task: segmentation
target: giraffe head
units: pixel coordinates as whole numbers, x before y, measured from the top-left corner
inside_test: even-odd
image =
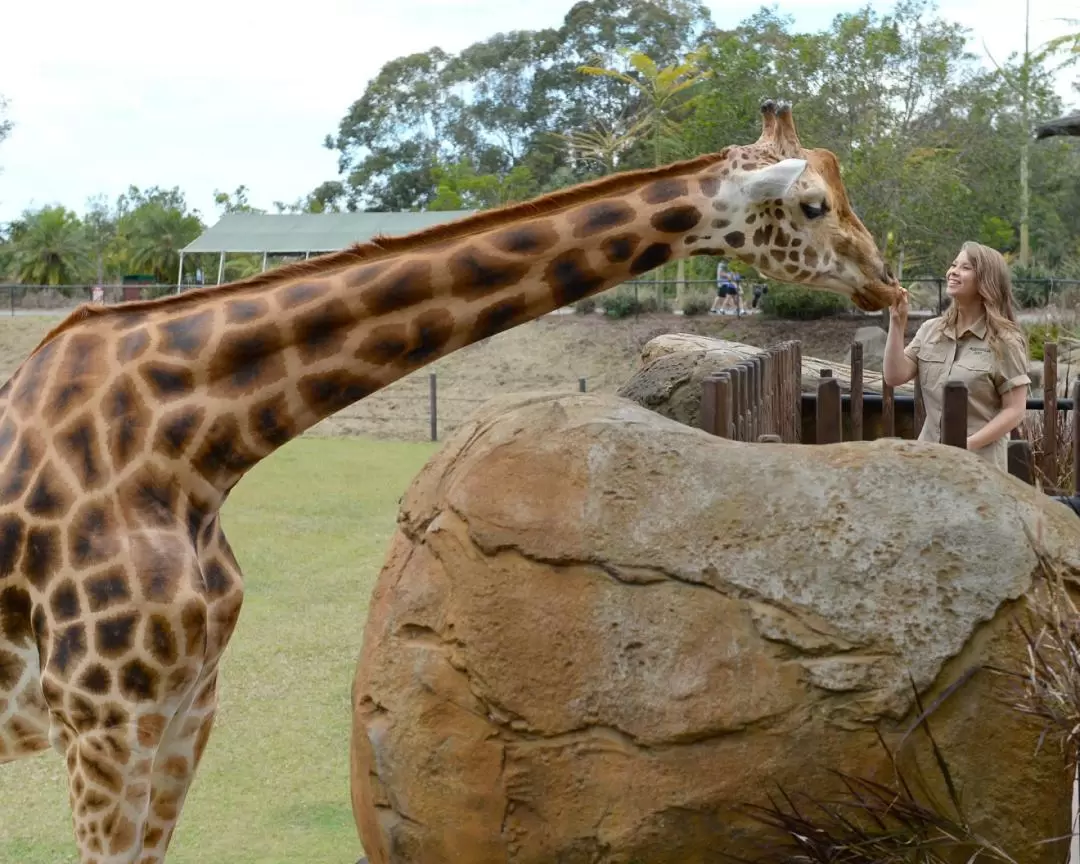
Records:
[[[790,106],[768,100],[762,104],[763,132],[754,144],[729,147],[726,160],[712,168],[714,217],[712,230],[685,238],[690,254],[726,254],[754,267],[764,275],[780,281],[841,293],[863,310],[876,312],[895,301],[899,287],[869,231],[851,208],[834,153],[823,149],[804,150],[798,138]],[[716,249],[719,240],[724,248]]]

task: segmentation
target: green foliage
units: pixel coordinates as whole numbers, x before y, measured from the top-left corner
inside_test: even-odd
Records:
[[[78,280],[85,265],[87,254],[87,241],[78,215],[61,206],[43,208],[35,213],[28,212],[12,226],[10,238],[10,268],[15,279],[26,283],[51,286],[72,283]]]
[[[600,305],[607,317],[618,319],[640,314],[644,311],[643,304],[632,294],[621,293],[613,295],[605,296],[600,300]]]
[[[594,297],[588,297],[577,301],[574,304],[575,314],[584,315],[588,315],[594,313],[598,303]]]
[[[681,307],[684,316],[697,316],[707,314],[711,306],[711,301],[706,297],[698,295],[694,295],[688,297],[683,300]]]
[[[1046,342],[1060,342],[1062,337],[1071,335],[1057,322],[1030,322],[1022,325],[1028,341],[1029,357],[1034,360],[1040,361],[1044,360],[1044,347]]]
[[[773,318],[804,320],[818,319],[833,316],[849,310],[853,307],[846,298],[838,294],[769,281],[768,286],[768,293],[763,296],[759,305],[763,315]]]

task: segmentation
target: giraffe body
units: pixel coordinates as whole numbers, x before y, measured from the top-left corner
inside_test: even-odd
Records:
[[[80,309],[51,332],[0,391],[0,763],[55,747],[66,759],[75,834],[82,864],[155,864],[162,860],[213,724],[219,663],[240,614],[244,581],[218,521],[221,506],[247,469],[322,419],[444,355],[689,254],[722,254],[739,258],[777,278],[847,294],[867,310],[890,303],[897,288],[869,234],[851,210],[832,154],[801,149],[788,108],[764,105],[764,130],[760,141],[661,169],[621,175],[405,237],[377,241],[232,284],[152,301]]]

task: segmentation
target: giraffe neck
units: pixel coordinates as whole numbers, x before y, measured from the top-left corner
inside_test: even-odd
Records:
[[[80,400],[100,394],[98,433],[108,439],[115,466],[118,446],[152,463],[213,509],[251,466],[321,420],[447,354],[644,273],[668,261],[697,252],[724,253],[734,237],[723,232],[720,153],[701,174],[701,159],[683,174],[642,172],[639,180],[572,194],[562,207],[521,206],[464,221],[459,228],[380,243],[385,250],[370,257],[326,256],[335,266],[288,267],[244,283],[97,314],[89,312],[55,330],[18,373],[13,399],[36,402],[31,390],[49,378],[51,396],[41,413],[58,425]],[[126,420],[131,436],[116,432]]]

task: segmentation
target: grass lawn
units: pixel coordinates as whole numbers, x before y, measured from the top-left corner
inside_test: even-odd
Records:
[[[238,628],[223,661],[219,717],[169,852],[169,864],[293,864],[305,862],[352,864],[362,854],[351,812],[348,781],[350,690],[371,591],[395,523],[398,499],[437,445],[308,438],[294,441],[256,468],[238,485],[225,509],[223,523],[246,577],[246,597]],[[62,759],[51,750],[33,759],[0,766],[0,864],[68,864],[76,858]]]

